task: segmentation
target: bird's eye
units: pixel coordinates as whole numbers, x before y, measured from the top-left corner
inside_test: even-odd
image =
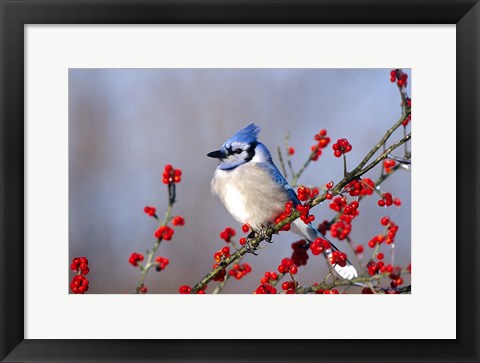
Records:
[[[236,152],[234,153],[239,154],[243,152],[243,150],[239,148],[234,151]]]

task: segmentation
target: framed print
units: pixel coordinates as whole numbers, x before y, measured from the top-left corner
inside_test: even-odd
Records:
[[[479,34],[480,6],[477,1],[401,2],[255,2],[11,1],[2,1],[2,121],[1,341],[1,361],[376,361],[448,361],[471,362],[478,360],[478,218]],[[237,180],[225,182],[233,170],[244,170]],[[299,239],[278,231],[283,228],[301,232]],[[252,200],[266,207],[249,210]]]

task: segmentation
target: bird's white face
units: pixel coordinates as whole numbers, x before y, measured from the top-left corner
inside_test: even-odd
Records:
[[[224,144],[221,149],[209,153],[207,156],[219,159],[220,163],[218,166],[219,169],[226,170],[232,169],[238,166],[248,162],[255,156],[255,151],[256,143],[233,142]]]

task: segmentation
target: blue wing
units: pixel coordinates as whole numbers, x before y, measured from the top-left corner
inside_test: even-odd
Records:
[[[295,206],[301,203],[297,196],[297,195],[293,188],[292,188],[273,162],[267,163],[268,162],[263,162],[258,164],[260,167],[264,168],[266,172],[268,172],[271,177],[277,184],[282,186],[287,193],[289,197],[289,199],[293,202]]]

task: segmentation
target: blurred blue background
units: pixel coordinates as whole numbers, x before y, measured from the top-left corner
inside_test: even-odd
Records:
[[[322,185],[332,180],[337,183],[343,176],[343,161],[334,157],[330,146],[339,138],[347,138],[354,148],[347,158],[350,170],[356,165],[401,115],[400,96],[397,87],[390,82],[390,69],[69,69],[69,257],[86,256],[90,262],[90,293],[133,293],[140,273],[127,262],[132,252],[144,253],[153,246],[156,222],[143,213],[144,205],[154,205],[161,217],[167,204],[167,188],[162,182],[163,166],[168,163],[183,170],[182,182],[177,186],[177,201],[172,214],[185,216],[186,226],[175,228],[174,240],[162,242],[157,254],[169,258],[171,264],[162,272],[150,271],[145,281],[150,293],[177,293],[180,285],[193,285],[212,269],[213,253],[225,245],[218,235],[227,226],[234,227],[238,237],[243,235],[240,227],[210,190],[210,182],[217,163],[205,154],[219,148],[233,133],[253,121],[262,128],[258,139],[269,147],[278,167],[277,146],[283,147],[286,132],[291,132],[290,143],[297,151],[291,158],[296,171],[308,157],[316,133],[326,128],[332,141],[317,162],[313,162],[299,180],[299,184]],[[367,197],[360,205],[360,216],[353,221],[352,241],[356,244],[363,244],[369,258],[368,240],[384,230],[378,220],[386,214],[400,226],[395,243],[395,264],[406,266],[410,262],[411,244],[411,180],[409,171],[400,170],[382,185],[382,191],[388,191],[403,201],[401,207],[380,208],[376,204],[378,196]],[[263,243],[258,256],[249,255],[243,260],[252,266],[253,272],[238,281],[232,278],[224,289],[224,293],[252,293],[264,272],[275,270],[282,258],[291,255],[291,243],[300,239],[288,232],[275,237],[273,244]],[[328,270],[323,258],[310,256],[308,265],[299,269],[298,279],[303,286],[322,280]],[[326,202],[312,209],[316,224],[335,215]],[[380,174],[380,166],[365,175],[375,180]],[[335,244],[347,253],[352,254],[344,240]],[[392,136],[392,143],[403,136],[400,129]],[[389,263],[389,249],[383,246],[383,250]],[[402,148],[397,150],[396,155],[403,156]],[[410,70],[405,70],[411,83]]]

